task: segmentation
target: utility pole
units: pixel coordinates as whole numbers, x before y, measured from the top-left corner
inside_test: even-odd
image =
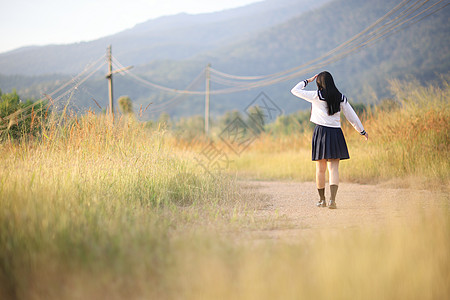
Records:
[[[206,67],[205,72],[206,82],[205,101],[205,135],[208,136],[209,134],[209,122],[210,102],[210,70],[211,64],[208,64]]]
[[[113,120],[114,122],[114,108],[113,89],[113,84],[112,75],[132,68],[134,66],[129,66],[124,68],[113,71],[112,64],[112,47],[110,44],[107,50],[108,70],[106,77],[108,81],[109,97],[109,113]]]
[[[113,92],[113,87],[112,74],[113,76],[112,69],[112,46],[110,45],[107,49],[108,69],[108,73],[106,76],[107,80],[108,80],[109,100],[109,111],[110,117],[111,115],[114,121],[114,111]]]

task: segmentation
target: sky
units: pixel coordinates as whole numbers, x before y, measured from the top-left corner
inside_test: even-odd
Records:
[[[194,14],[218,11],[229,8],[237,7],[256,2],[262,0],[0,0],[0,9],[2,13],[0,17],[0,54],[23,46],[72,43],[92,40],[128,29],[139,23],[162,16],[171,15],[183,12]]]

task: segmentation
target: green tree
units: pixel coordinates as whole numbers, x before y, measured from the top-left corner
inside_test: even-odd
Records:
[[[132,104],[131,98],[127,96],[121,96],[118,100],[120,111],[125,115],[132,115],[134,114]]]
[[[220,130],[222,130],[224,129],[237,119],[239,119],[244,120],[243,116],[241,112],[237,110],[231,110],[233,111],[228,111],[221,117],[219,122]]]
[[[302,110],[295,113],[286,115],[282,115],[278,117],[275,121],[267,126],[268,131],[275,135],[289,135],[303,132],[314,129],[314,124],[310,120],[310,110]]]
[[[248,113],[249,115],[247,119],[247,124],[255,133],[259,135],[260,133],[265,131],[264,127],[266,124],[266,119],[267,117],[264,111],[258,106],[253,106],[248,109]]]
[[[176,123],[175,128],[176,135],[186,140],[190,141],[201,136],[203,136],[204,132],[204,117],[199,115],[198,115],[186,118],[180,118],[180,120]]]

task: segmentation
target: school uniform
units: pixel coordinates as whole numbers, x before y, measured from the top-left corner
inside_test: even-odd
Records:
[[[298,83],[291,91],[294,95],[311,103],[311,116],[310,121],[316,124],[312,140],[312,161],[323,159],[350,159],[349,155],[347,145],[341,129],[340,118],[340,111],[332,115],[328,115],[328,108],[327,103],[321,94],[319,90],[313,91],[304,90],[309,81],[305,80]],[[340,109],[344,114],[346,118],[361,135],[365,134],[364,128],[361,122],[345,96],[342,94]]]

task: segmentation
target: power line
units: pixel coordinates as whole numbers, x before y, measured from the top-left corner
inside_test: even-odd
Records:
[[[197,91],[183,90],[166,87],[152,82],[141,77],[140,77],[128,70],[125,70],[124,73],[128,74],[130,77],[143,84],[151,88],[157,89],[168,92],[184,94],[192,94],[196,95],[203,94],[205,93],[202,91]],[[115,61],[118,65],[122,65],[116,58]]]
[[[404,0],[396,6],[383,16],[362,31],[345,42],[329,51],[321,56],[299,66],[283,71],[276,73],[262,76],[266,78],[279,76],[290,73],[306,66],[322,59],[327,56],[331,55],[339,50],[344,48],[375,27],[380,23],[393,14],[406,5],[406,4],[412,0]],[[214,69],[211,69],[215,72],[224,76],[224,77],[236,79],[246,78],[251,79],[255,76],[237,76],[220,72]]]
[[[0,124],[0,132],[3,131],[8,130],[9,124],[11,121],[18,122],[22,121],[27,118],[33,113],[38,113],[48,108],[53,105],[61,99],[69,94],[74,92],[82,84],[99,70],[107,62],[103,62],[94,69],[88,74],[81,79],[80,74],[84,74],[87,70],[91,70],[95,65],[91,64],[88,68],[83,71],[68,83],[67,83],[62,86],[66,86],[71,83],[75,83],[75,85],[54,99],[50,97],[63,89],[60,87],[51,93],[47,95],[39,100],[28,106],[18,110],[2,119],[3,123],[4,124]],[[34,107],[42,103],[46,100],[51,100],[51,102],[43,106],[37,110],[34,110]],[[22,113],[32,110],[32,112],[25,114]],[[19,114],[23,114],[19,117],[21,118],[16,119]],[[100,60],[96,62],[97,64]]]
[[[186,96],[189,96],[186,94],[179,94],[174,97],[164,102],[153,105],[150,106],[149,113],[153,113],[162,112],[169,109],[173,107],[183,100],[184,100]],[[205,74],[203,70],[199,74],[185,89],[189,89],[193,88],[198,85],[201,81],[202,80],[204,80]]]
[[[172,103],[176,103],[183,99],[180,98],[187,95],[188,94],[183,93],[179,93],[179,94],[172,98],[164,102],[155,104],[153,105],[152,103],[148,104],[150,108],[149,112],[162,111],[169,105],[172,106]],[[184,90],[188,90],[194,88],[204,77],[204,70],[202,70],[188,85]],[[119,68],[123,68],[123,66],[113,55],[113,62],[115,66]],[[150,86],[144,82],[143,82],[139,80],[138,82],[139,82],[145,86]],[[151,84],[150,87],[152,87]]]
[[[52,96],[54,95],[69,85],[74,83],[86,73],[88,72],[96,65],[101,61],[104,60],[104,55],[101,56],[101,57],[94,62],[90,64],[87,65],[84,70],[74,77],[58,88],[52,92],[47,95]],[[45,97],[44,97],[39,100],[44,100],[47,98]]]
[[[426,12],[444,0],[439,1],[433,5],[423,10],[412,17],[408,18],[431,0],[419,1],[415,1],[411,5],[407,6],[412,0],[404,0],[372,24],[362,31],[348,40],[321,56],[308,62],[294,68],[273,74],[260,76],[239,76],[224,73],[211,68],[212,73],[218,76],[211,76],[212,80],[224,85],[233,86],[229,88],[209,91],[211,95],[231,93],[270,85],[291,79],[307,72],[329,64],[341,59],[357,51],[366,46],[371,44],[400,30],[393,31],[397,28],[402,26]],[[166,87],[149,81],[138,76],[130,72],[126,72],[132,77],[150,87],[168,92],[196,95],[204,95],[206,91],[180,90]],[[263,79],[248,83],[241,83],[227,79],[246,80],[254,80],[264,78]],[[397,16],[383,24],[388,18],[395,15],[399,11]],[[443,8],[442,7],[427,15],[428,16]],[[229,79],[219,78],[220,75]],[[381,27],[376,27],[382,23]]]
[[[217,70],[213,68],[210,68],[211,72],[226,78],[241,80],[258,80],[267,78],[273,76],[273,74],[257,76],[245,76],[233,75],[222,72]]]
[[[77,75],[55,90],[41,98],[37,101],[33,102],[33,104],[17,111],[10,115],[2,119],[5,120],[9,120],[13,115],[18,114],[26,110],[30,109],[46,100],[48,100],[48,97],[52,97],[53,96],[66,87],[71,84],[74,84],[74,88],[75,87],[79,86],[78,82],[82,76],[93,68],[97,64],[102,60],[104,59],[104,56],[103,56],[93,63],[89,65],[81,72]],[[92,72],[88,75],[87,76],[89,77],[99,69],[103,66],[104,62],[96,68],[94,72]],[[56,102],[60,98],[68,94],[68,92],[65,93],[52,101]],[[81,81],[84,82],[85,80]]]
[[[148,111],[153,113],[157,112],[161,112],[173,106],[183,100],[183,97],[189,95],[188,93],[179,93],[174,97],[169,99],[169,100],[159,103],[153,105],[152,103],[148,104],[150,108]],[[204,68],[188,85],[184,90],[189,90],[195,87],[205,75]],[[131,77],[143,85],[152,88],[155,86],[149,84],[144,80],[137,80],[135,76]],[[113,55],[113,62],[115,66],[119,68],[123,68],[123,66]],[[125,71],[126,74],[130,72]]]
[[[281,77],[268,80],[260,81],[246,85],[244,89],[240,89],[240,90],[249,89],[270,85],[280,82],[288,80],[296,77],[307,72],[329,64],[341,59],[366,46],[372,44],[378,40],[383,39],[392,34],[413,24],[414,23],[404,24],[410,21],[429,10],[436,5],[442,2],[442,0],[437,3],[403,22],[400,21],[411,15],[415,10],[413,12],[406,15],[393,24],[389,29],[385,30],[371,38],[354,46],[348,50],[332,57],[327,58],[319,63],[313,64],[307,68],[297,71],[291,74],[287,74]],[[224,92],[231,92],[240,91],[237,89],[227,89],[229,90],[215,91],[210,92],[217,94]],[[443,6],[428,14],[428,16],[434,13],[448,5],[448,3]],[[395,32],[389,32],[402,25],[406,27],[397,29]],[[301,66],[306,66],[311,63],[308,63]],[[367,36],[373,36],[373,33],[369,33],[371,34]],[[319,59],[315,59],[315,61]]]
[[[247,85],[247,82],[245,82],[234,80],[225,79],[216,75],[212,73],[210,79],[211,77],[211,81],[222,85],[229,86],[239,87]]]

